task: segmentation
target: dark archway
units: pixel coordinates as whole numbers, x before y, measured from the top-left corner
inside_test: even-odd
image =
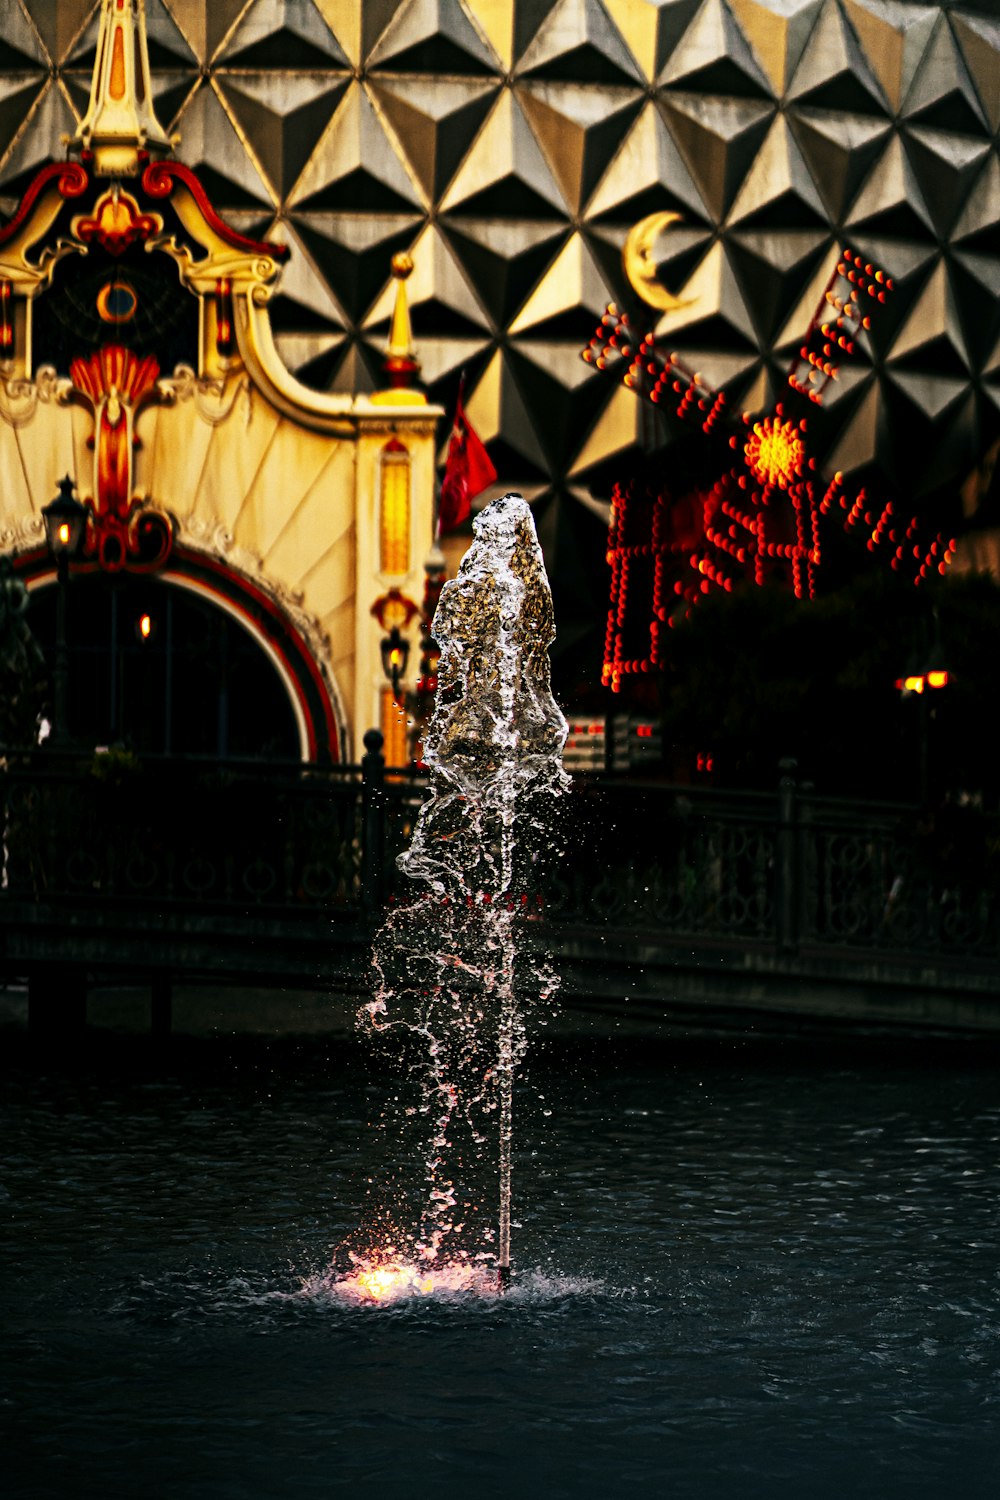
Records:
[[[76,741],[93,745],[122,743],[140,753],[285,760],[301,759],[303,747],[299,724],[286,681],[264,647],[231,611],[185,583],[160,576],[120,574],[113,577],[97,572],[73,576],[67,594],[67,632],[69,656],[69,731]],[[54,659],[56,627],[56,587],[41,581],[32,591],[28,621],[51,667]]]

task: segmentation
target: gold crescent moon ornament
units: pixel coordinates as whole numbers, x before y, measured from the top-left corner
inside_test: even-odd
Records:
[[[653,251],[654,242],[669,226],[681,220],[682,216],[674,211],[662,211],[650,215],[638,222],[629,232],[622,250],[622,262],[625,273],[634,291],[649,305],[661,311],[674,311],[690,305],[696,299],[679,297],[669,291],[657,277],[657,269]]]

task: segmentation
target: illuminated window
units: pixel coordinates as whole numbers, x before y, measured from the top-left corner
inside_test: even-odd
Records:
[[[382,450],[380,496],[380,569],[382,573],[395,576],[405,576],[410,570],[410,456],[405,446],[393,438]]]
[[[384,740],[384,758],[387,767],[402,767],[407,765],[410,759],[408,744],[408,725],[406,709],[394,700],[391,688],[385,688],[381,696],[381,729]]]

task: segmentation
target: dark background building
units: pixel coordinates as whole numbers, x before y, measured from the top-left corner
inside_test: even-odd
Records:
[[[849,243],[893,276],[897,293],[828,403],[820,460],[957,526],[993,521],[990,451],[999,431],[1000,257],[1000,23],[992,0],[934,4],[863,0],[385,0],[352,7],[311,0],[148,0],[148,24],[157,112],[234,226],[289,243],[292,253],[273,312],[281,356],[304,380],[326,390],[369,390],[376,385],[390,307],[389,256],[402,248],[414,253],[411,305],[429,396],[450,409],[463,369],[470,414],[496,462],[502,488],[520,488],[532,502],[557,595],[561,684],[567,689],[597,678],[607,591],[604,539],[612,482],[649,451],[661,452],[665,474],[682,460],[681,434],[578,356],[609,299],[636,307],[619,258],[629,228],[655,210],[682,216],[654,245],[660,280],[683,305],[660,316],[660,334],[737,405],[760,411],[774,404],[839,246]],[[98,22],[94,0],[7,0],[0,50],[0,208],[7,210],[85,110]]]

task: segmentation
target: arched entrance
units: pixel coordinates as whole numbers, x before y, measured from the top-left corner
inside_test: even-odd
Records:
[[[281,610],[263,593],[211,559],[175,554],[171,569],[155,575],[80,571],[69,580],[67,599],[69,731],[76,743],[96,745],[122,743],[142,754],[290,760],[338,760],[339,737],[329,694],[304,640]],[[51,667],[55,657],[57,588],[49,566],[25,577],[31,592],[28,622]]]

